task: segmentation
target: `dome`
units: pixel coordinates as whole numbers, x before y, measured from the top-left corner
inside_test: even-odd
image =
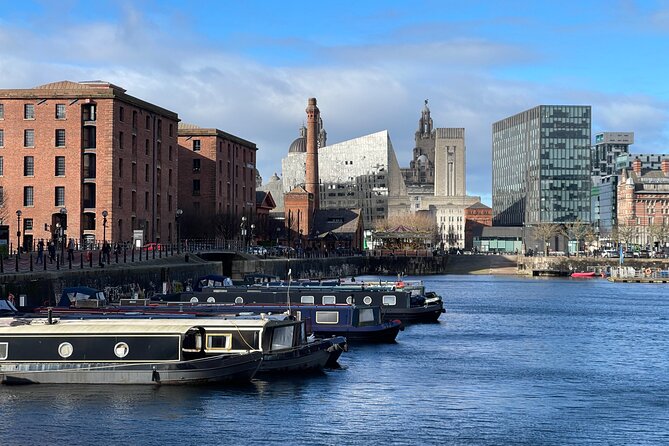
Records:
[[[426,164],[428,163],[428,159],[426,155],[424,154],[423,154],[419,156],[416,161],[419,164]]]
[[[289,151],[289,153],[302,153],[306,152],[306,137],[299,137],[294,140],[290,146]]]
[[[307,131],[306,127],[303,125],[299,130],[300,136],[292,142],[289,148],[289,154],[294,153],[306,153],[306,149],[307,143],[306,141]]]

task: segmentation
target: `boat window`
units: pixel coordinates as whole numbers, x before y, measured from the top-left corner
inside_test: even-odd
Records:
[[[202,337],[199,330],[195,329],[190,329],[186,334],[184,338],[183,345],[182,347],[184,351],[193,352],[197,352],[201,351],[202,347]]]
[[[314,301],[314,296],[301,296],[301,298],[300,302],[303,304],[314,304],[315,300]]]
[[[216,299],[212,296],[211,296],[207,298],[207,303],[215,303],[216,301]]]
[[[336,304],[336,297],[333,295],[324,295],[322,298],[322,304],[326,305],[327,304]]]
[[[191,297],[190,302],[193,303],[198,303],[199,301],[200,300],[196,297]]]
[[[58,350],[59,355],[63,358],[67,358],[71,356],[73,352],[73,347],[70,343],[66,342],[64,342],[59,345]]]
[[[394,295],[384,295],[382,301],[383,305],[388,305],[392,306],[396,305],[396,296]]]
[[[122,358],[126,357],[129,352],[129,347],[127,343],[123,342],[120,342],[115,345],[114,349],[114,353],[118,358]]]
[[[230,350],[231,346],[231,334],[207,334],[206,339],[206,350],[211,351]]]
[[[8,343],[0,343],[0,360],[6,360],[8,356]]]
[[[365,296],[363,300],[363,303],[367,305],[370,305],[372,302],[372,300],[370,296]]]
[[[353,304],[353,296],[348,296],[346,299],[346,303],[350,305]]]
[[[359,317],[359,321],[360,323],[364,323],[375,322],[375,318],[373,308],[363,308],[361,309],[360,310]]]
[[[278,327],[273,331],[271,350],[277,350],[282,349],[291,348],[293,344],[294,327],[292,325],[288,325],[290,326]]]
[[[316,323],[325,324],[337,324],[339,320],[339,313],[336,311],[316,311]]]
[[[244,303],[244,299],[241,297],[236,297],[235,299],[235,303],[238,304],[242,304]]]

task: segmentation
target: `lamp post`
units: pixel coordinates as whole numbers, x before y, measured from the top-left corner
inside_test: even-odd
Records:
[[[17,217],[17,257],[20,258],[20,250],[21,250],[20,246],[20,241],[21,233],[20,226],[22,211],[17,209],[16,213]]]
[[[246,246],[246,217],[242,215],[241,220],[241,226],[242,246],[242,250],[245,250]]]
[[[252,223],[250,226],[250,245],[253,246],[254,242],[254,236],[255,224]]]
[[[282,228],[278,227],[276,229],[276,245],[279,245],[279,241],[281,229]]]
[[[102,212],[103,220],[103,247],[106,242],[106,230],[107,218],[108,214],[107,210],[103,210]]]
[[[59,210],[60,216],[60,228],[61,250],[61,262],[64,256],[65,240],[66,219],[67,211],[67,210],[64,206]]]
[[[180,249],[180,219],[183,213],[183,210],[179,208],[179,209],[176,210],[175,221],[176,219],[177,239],[177,254],[180,254],[181,250]]]

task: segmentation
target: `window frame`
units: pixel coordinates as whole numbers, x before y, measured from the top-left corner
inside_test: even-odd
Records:
[[[232,333],[205,333],[205,340],[204,344],[205,348],[205,352],[213,352],[230,351],[232,348]],[[225,347],[214,347],[209,343],[215,338],[225,338]]]
[[[315,322],[318,324],[327,324],[334,325],[339,323],[339,312],[337,311],[316,311],[315,318]],[[319,316],[330,316],[334,314],[336,317],[334,321],[330,320],[321,320]]]

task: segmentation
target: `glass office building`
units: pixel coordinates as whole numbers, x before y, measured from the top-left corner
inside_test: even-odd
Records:
[[[590,222],[591,166],[591,106],[551,105],[542,105],[494,123],[492,131],[493,179],[493,225],[512,226],[529,225],[547,222],[562,223],[577,221]]]

